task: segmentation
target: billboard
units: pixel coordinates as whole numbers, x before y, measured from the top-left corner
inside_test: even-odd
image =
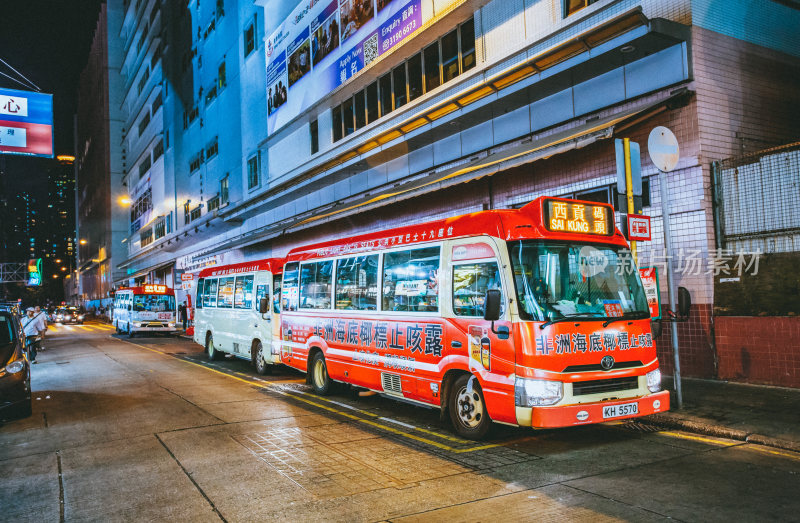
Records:
[[[42,271],[41,267],[42,263],[41,257],[36,259],[29,259],[27,271],[28,273],[28,277],[27,286],[38,286],[42,285]]]
[[[416,33],[423,26],[422,0],[303,0],[266,41],[266,66],[268,109],[268,133],[272,133],[296,117],[320,99],[347,81],[368,65]]]
[[[48,157],[53,158],[53,106],[52,95],[48,94],[0,88],[0,154],[13,154]]]

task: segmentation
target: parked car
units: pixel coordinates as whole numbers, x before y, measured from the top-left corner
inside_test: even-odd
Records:
[[[65,324],[67,323],[82,324],[84,320],[84,314],[77,307],[72,306],[68,307],[64,307],[57,309],[54,322]]]
[[[24,338],[18,321],[12,312],[7,310],[0,310],[0,419],[10,419],[30,416],[32,410],[31,391],[31,367],[24,344]]]

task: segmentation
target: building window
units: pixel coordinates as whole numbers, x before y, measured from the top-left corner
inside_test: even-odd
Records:
[[[164,217],[160,217],[156,222],[153,229],[154,231],[155,239],[160,239],[166,235],[166,221]]]
[[[255,19],[248,25],[244,32],[244,56],[247,57],[254,51],[255,47],[255,31],[256,23]]]
[[[353,96],[332,109],[333,141],[335,142],[418,98],[476,66],[475,36],[474,19],[470,19],[437,41],[425,47],[423,51],[414,55]]]
[[[221,90],[225,88],[227,84],[226,73],[226,65],[224,59],[218,67],[217,86],[218,89]]]
[[[163,102],[162,97],[162,93],[161,95],[160,91],[154,100],[152,106],[152,114],[156,114],[154,113],[162,106]]]
[[[220,190],[219,192],[220,204],[223,205],[227,204],[229,200],[229,177],[227,173],[220,181]]]
[[[248,159],[247,163],[248,183],[248,189],[253,189],[259,185],[260,167],[260,152]]]
[[[224,16],[224,0],[217,0],[216,3],[216,16],[218,19]]]
[[[153,162],[154,162],[163,155],[164,149],[164,144],[163,140],[158,140],[160,141],[157,141],[154,147],[152,155],[153,155]]]
[[[143,177],[146,172],[150,169],[151,165],[151,160],[150,155],[147,155],[139,166],[139,178]]]
[[[218,137],[215,137],[212,142],[207,145],[205,155],[206,160],[209,160],[218,154]]]
[[[206,106],[210,104],[217,96],[217,84],[216,82],[206,91],[205,102]]]
[[[195,172],[200,169],[203,161],[203,150],[202,150],[194,156],[190,161],[190,174]]]
[[[153,230],[154,229],[150,228],[140,233],[141,246],[144,247],[152,243],[153,241]]]
[[[564,7],[564,16],[566,17],[590,5],[594,4],[597,0],[565,0]]]
[[[191,217],[190,215],[191,221],[193,221],[199,219],[201,215],[201,205],[198,205],[198,206],[191,210]]]
[[[210,22],[206,28],[203,34],[203,38],[206,39],[212,34],[215,29],[216,22],[216,18],[212,18]]]
[[[137,198],[135,202],[131,206],[131,223],[135,224],[136,220],[141,216],[152,208],[152,191],[149,187],[142,195]],[[134,231],[139,229],[137,227]]]
[[[311,122],[309,126],[310,134],[311,150],[311,154],[316,154],[319,150],[319,143],[318,124],[318,120],[316,119]]]
[[[190,205],[190,201],[186,201],[184,205],[184,221],[185,225],[187,225],[191,222]]]
[[[211,212],[219,208],[220,204],[220,200],[219,196],[214,196],[208,200],[208,212]]]
[[[139,136],[143,134],[150,122],[150,114],[148,111],[140,121],[138,126]]]
[[[187,129],[190,124],[195,120],[196,120],[199,114],[199,110],[196,105],[188,111],[184,111],[183,125],[183,129]]]
[[[137,95],[141,94],[149,78],[149,67],[145,67],[144,72],[138,84],[137,89]]]

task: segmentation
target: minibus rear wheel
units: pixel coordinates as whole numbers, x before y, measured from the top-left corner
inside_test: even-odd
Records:
[[[331,380],[328,374],[326,362],[323,353],[320,351],[314,355],[309,371],[311,376],[311,384],[314,392],[319,395],[327,395],[331,386]]]
[[[448,402],[448,409],[452,424],[457,434],[467,439],[476,440],[482,439],[488,431],[491,425],[491,420],[487,412],[482,391],[477,379],[473,375],[463,374],[456,378],[450,391]]]
[[[271,369],[271,365],[267,364],[264,357],[263,350],[263,345],[260,341],[256,341],[253,347],[251,352],[252,362],[256,370],[259,375],[265,375],[270,373]]]
[[[223,355],[221,352],[215,349],[213,340],[213,336],[209,333],[206,340],[206,351],[209,360],[214,361],[220,360]]]

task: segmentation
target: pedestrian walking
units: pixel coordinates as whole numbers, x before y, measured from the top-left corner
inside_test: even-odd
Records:
[[[182,324],[183,329],[186,330],[187,328],[187,302],[183,301],[178,307],[179,320]]]
[[[30,359],[33,363],[36,363],[37,347],[42,330],[42,322],[41,318],[35,315],[35,309],[32,307],[28,307],[26,311],[26,315],[21,321],[23,330],[25,337]]]
[[[34,314],[35,318],[39,321],[40,331],[40,337],[39,342],[38,351],[44,351],[45,349],[44,342],[48,327],[48,323],[47,314],[42,310],[40,306],[34,306]]]

